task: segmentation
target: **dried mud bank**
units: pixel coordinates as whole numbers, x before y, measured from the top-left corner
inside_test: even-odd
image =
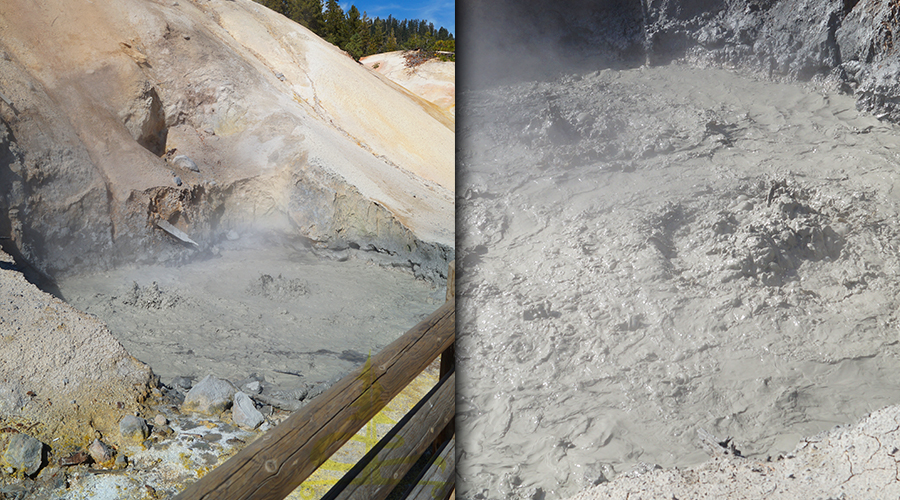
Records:
[[[83,177],[90,177],[91,165],[64,159],[72,152],[60,152],[55,160],[52,152],[26,152],[14,141],[12,131],[0,123],[0,154],[3,158],[0,177],[4,191],[0,194],[9,206],[0,221],[0,231],[11,236],[2,242],[6,248],[46,276],[60,277],[129,264],[180,264],[215,255],[230,232],[258,238],[280,234],[291,239],[298,237],[306,239],[310,246],[323,251],[340,252],[350,249],[361,250],[356,256],[385,265],[409,269],[417,277],[439,285],[446,280],[446,266],[453,257],[453,246],[440,242],[422,240],[381,204],[363,196],[358,189],[327,169],[306,162],[287,166],[274,173],[224,183],[216,182],[215,177],[171,166],[183,185],[159,186],[130,193],[123,203],[115,203],[102,185],[60,200]],[[160,220],[178,228],[196,244],[187,244],[160,227]]]
[[[26,432],[46,445],[66,449],[89,443],[97,431],[112,436],[121,417],[143,408],[143,403],[151,397],[156,380],[149,367],[131,356],[96,317],[82,312],[37,288],[26,280],[9,255],[0,252],[0,287],[3,291],[3,299],[0,303],[0,334],[5,344],[0,389],[4,446],[13,435]]]

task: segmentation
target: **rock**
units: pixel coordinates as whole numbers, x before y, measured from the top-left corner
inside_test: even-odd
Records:
[[[121,420],[119,424],[120,435],[125,439],[141,442],[149,436],[149,429],[144,419],[132,415],[128,415]]]
[[[154,418],[154,425],[160,427],[165,426],[168,422],[167,418],[163,415],[161,414],[157,414]]]
[[[95,463],[100,464],[107,462],[113,458],[114,452],[110,447],[98,439],[95,439],[88,448],[88,453]]]
[[[187,411],[192,411],[212,415],[218,415],[228,408],[236,391],[233,385],[226,380],[220,379],[211,375],[207,375],[189,391],[182,406],[182,410]]]
[[[175,431],[171,427],[167,425],[156,427],[154,429],[154,433],[162,437],[167,437],[173,435]]]
[[[230,241],[234,241],[239,239],[239,235],[236,231],[232,230],[229,230],[226,234],[226,238]]]
[[[244,391],[249,393],[258,394],[261,392],[261,385],[259,381],[253,381],[246,384],[242,387]]]
[[[79,465],[91,461],[92,457],[85,451],[82,450],[77,452],[73,453],[66,457],[60,458],[58,462],[60,466],[66,466]]]
[[[173,158],[173,163],[175,166],[196,172],[200,171],[195,162],[190,158],[184,155],[178,155]]]
[[[26,434],[16,434],[11,438],[3,457],[5,464],[14,469],[27,475],[32,475],[40,468],[42,460],[42,452],[44,446],[42,442]]]
[[[235,424],[245,428],[254,429],[260,425],[264,421],[264,417],[256,408],[253,402],[248,395],[242,392],[237,392],[234,397],[234,403],[232,411],[232,418]]]
[[[186,377],[175,377],[172,383],[173,387],[181,389],[188,390],[192,388],[192,382],[190,378]]]
[[[118,469],[122,469],[128,466],[128,460],[125,455],[119,454],[116,458],[114,463],[114,467]]]

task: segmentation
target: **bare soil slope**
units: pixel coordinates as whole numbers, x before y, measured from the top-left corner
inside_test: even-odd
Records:
[[[403,50],[385,53],[371,55],[360,59],[361,63],[394,82],[405,89],[437,106],[451,119],[455,119],[455,63],[432,59],[422,64],[408,68]]]
[[[10,102],[0,104],[0,233],[13,235],[12,249],[47,273],[141,259],[152,261],[180,258],[190,249],[175,247],[155,222],[164,219],[189,235],[204,251],[232,227],[263,224],[296,231],[318,243],[336,248],[352,245],[378,250],[429,268],[432,260],[444,261],[453,241],[453,128],[428,110],[430,104],[387,83],[311,32],[251,1],[168,1],[130,0],[112,4],[52,0],[41,5],[20,1],[3,2],[0,12],[4,35],[0,45],[0,91]],[[446,262],[433,263],[433,269],[446,269]],[[184,154],[193,162],[173,161]]]

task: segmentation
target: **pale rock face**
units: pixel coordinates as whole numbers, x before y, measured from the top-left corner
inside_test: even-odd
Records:
[[[361,58],[360,62],[369,68],[412,93],[434,104],[451,119],[455,119],[455,63],[433,59],[414,67],[407,66],[403,51],[397,51],[388,53],[376,54]]]
[[[301,235],[338,250],[353,245],[381,250],[425,268],[424,277],[441,279],[454,245],[454,121],[431,103],[387,81],[301,26],[251,1],[162,3],[128,0],[111,4],[54,0],[39,7],[23,0],[12,0],[0,6],[0,25],[4,26],[0,72],[3,93],[16,109],[0,102],[0,114],[7,125],[0,126],[0,156],[9,157],[10,167],[0,172],[0,232],[14,234],[13,248],[38,269],[53,274],[138,260],[171,262],[189,258],[192,251],[174,244],[150,219],[165,219],[208,250],[230,230],[273,228]],[[183,185],[173,182],[173,166]]]

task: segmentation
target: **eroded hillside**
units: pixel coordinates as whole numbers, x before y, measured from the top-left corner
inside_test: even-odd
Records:
[[[275,229],[301,235],[320,247],[369,249],[413,267],[419,276],[439,280],[453,251],[453,123],[420,98],[398,90],[304,28],[248,0],[228,1],[159,1],[129,0],[112,4],[55,0],[39,5],[23,1],[3,2],[0,12],[4,35],[0,43],[0,138],[0,234],[10,237],[4,247],[48,275],[125,262],[182,261],[210,250],[231,229]],[[186,245],[159,228],[168,222],[198,244]]]

